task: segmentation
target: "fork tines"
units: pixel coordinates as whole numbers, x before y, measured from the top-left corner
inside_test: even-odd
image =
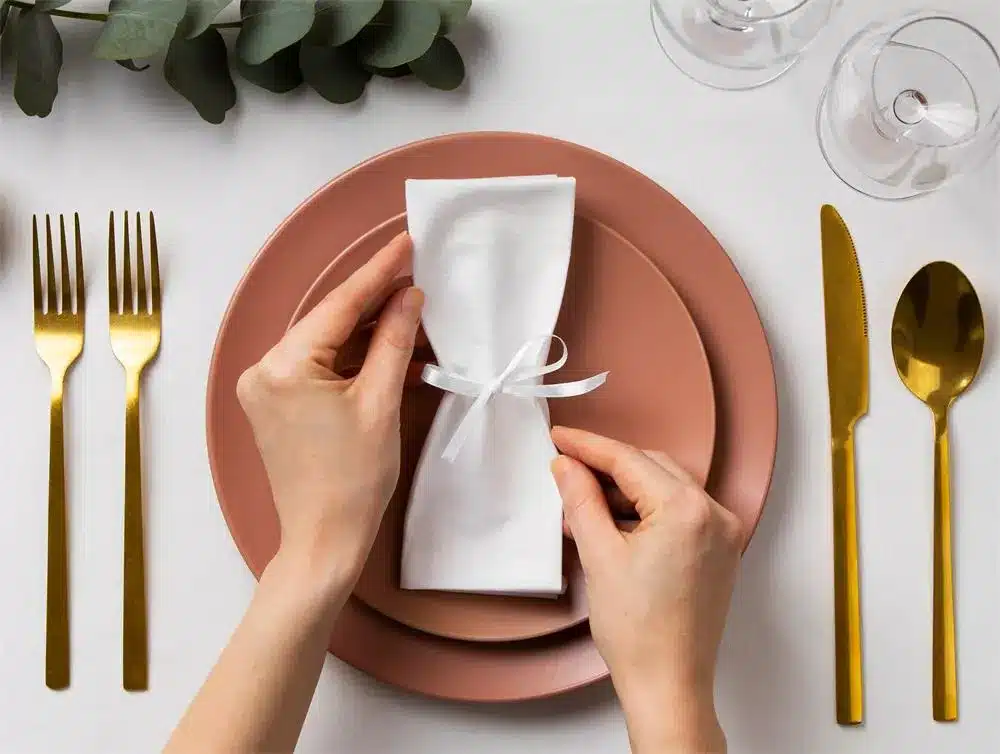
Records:
[[[81,236],[79,214],[74,212],[75,250],[75,286],[71,283],[70,268],[65,218],[61,213],[59,216],[60,256],[60,284],[57,284],[55,258],[51,219],[50,215],[45,215],[46,261],[44,289],[41,267],[38,215],[33,216],[32,222],[33,240],[33,273],[34,307],[36,315],[72,315],[83,316],[85,308],[84,303],[84,285]]]
[[[136,250],[133,256],[129,212],[123,212],[123,241],[121,291],[119,296],[119,283],[116,259],[116,231],[115,212],[109,214],[108,278],[109,290],[109,307],[112,314],[147,314],[158,315],[160,311],[160,280],[155,220],[153,212],[148,212],[149,252],[149,275],[147,280],[142,218],[139,212],[135,212],[135,240]],[[136,271],[133,278],[133,264]]]

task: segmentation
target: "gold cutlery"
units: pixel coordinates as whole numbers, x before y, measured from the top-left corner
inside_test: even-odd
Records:
[[[46,623],[46,656],[45,669],[46,685],[52,689],[66,689],[70,681],[67,508],[65,487],[63,403],[65,376],[81,353],[84,340],[84,316],[85,304],[81,238],[79,216],[74,214],[75,236],[75,285],[71,283],[65,221],[63,215],[59,217],[60,245],[60,281],[57,286],[52,230],[49,214],[45,218],[46,254],[45,290],[43,294],[38,222],[37,216],[33,217],[33,276],[34,332],[37,352],[48,368],[51,379]]]
[[[821,210],[821,222],[828,382],[830,403],[833,496],[835,639],[836,665],[836,717],[840,725],[857,725],[863,721],[863,686],[854,430],[856,423],[868,411],[869,373],[869,351],[866,304],[856,250],[846,225],[835,208],[826,204]]]
[[[958,693],[953,589],[949,449],[947,418],[949,406],[974,380],[982,360],[985,336],[984,318],[979,300],[970,282],[958,268],[947,262],[934,262],[920,269],[906,286],[896,307],[892,329],[892,351],[899,376],[908,389],[932,410],[935,430],[934,468],[933,643],[933,718],[941,723],[958,719]]]
[[[121,296],[119,292],[116,259],[115,217],[112,211],[109,220],[109,239],[108,262],[110,337],[113,351],[126,372],[125,463],[123,639],[123,687],[131,692],[148,690],[148,651],[140,433],[140,382],[143,369],[155,356],[159,348],[161,328],[161,300],[157,242],[153,212],[149,212],[149,283],[147,287],[141,216],[136,212],[135,290],[132,275],[133,266],[128,212],[124,214]]]

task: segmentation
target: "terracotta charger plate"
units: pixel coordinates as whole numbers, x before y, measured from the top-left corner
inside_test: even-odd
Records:
[[[235,542],[252,572],[259,577],[278,547],[278,529],[267,478],[248,425],[236,398],[235,384],[243,370],[258,360],[282,335],[301,299],[327,266],[331,250],[344,249],[367,232],[404,211],[404,179],[412,177],[460,178],[532,174],[562,174],[577,178],[577,212],[618,232],[646,254],[673,285],[698,327],[710,363],[716,399],[717,434],[708,490],[743,521],[748,542],[763,511],[773,469],[777,438],[777,401],[773,363],[763,328],[749,292],[725,251],[694,215],[653,181],[614,159],[584,147],[541,136],[511,133],[453,134],[410,144],[376,157],[348,171],[310,197],[270,238],[238,285],[220,328],[209,373],[207,397],[207,433],[209,460],[220,505]],[[404,689],[436,697],[479,702],[515,701],[554,695],[592,683],[608,675],[585,624],[558,633],[522,642],[492,643],[463,642],[435,636],[401,625],[352,597],[343,610],[330,641],[330,651],[344,661],[382,681]]]
[[[598,222],[578,214],[574,226],[572,251],[561,312],[555,331],[567,344],[569,359],[564,368],[550,376],[550,381],[567,381],[609,370],[608,382],[587,396],[547,401],[552,423],[582,428],[623,440],[637,447],[665,451],[704,483],[710,467],[716,430],[714,394],[708,362],[698,331],[680,298],[660,271],[622,236]],[[438,389],[417,383],[405,390],[401,409],[402,459],[400,480],[354,595],[392,620],[435,635],[470,641],[515,641],[555,633],[583,622],[588,616],[584,579],[575,549],[569,542],[564,549],[564,570],[569,586],[559,599],[518,598],[490,595],[404,590],[400,588],[400,563],[406,508],[421,451],[442,395]],[[378,226],[339,255],[316,281],[292,317],[295,323],[407,226],[402,214]],[[349,342],[344,361],[361,363]]]

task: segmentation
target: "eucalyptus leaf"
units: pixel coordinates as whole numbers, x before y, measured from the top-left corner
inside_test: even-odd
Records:
[[[150,68],[150,63],[140,67],[133,59],[123,59],[121,60],[116,60],[115,63],[130,71],[137,72],[141,72]]]
[[[406,64],[424,54],[431,46],[441,26],[441,15],[434,0],[386,0],[377,20],[378,24],[368,26],[358,38],[362,62],[380,68],[392,68]]]
[[[115,60],[151,57],[169,45],[186,11],[186,0],[110,0],[109,17],[95,46],[95,55],[99,58]]]
[[[465,73],[464,61],[454,44],[448,38],[438,36],[425,54],[412,61],[409,65],[413,72],[421,81],[434,88],[444,90],[453,90],[459,87],[464,79]]]
[[[336,104],[346,104],[354,101],[361,97],[372,74],[358,64],[356,53],[350,46],[331,47],[307,44],[303,44],[300,51],[300,63],[302,72],[306,82],[325,99]]]
[[[442,19],[440,31],[441,34],[450,34],[466,18],[471,8],[472,0],[434,0],[438,7]]]
[[[58,89],[58,77],[62,66],[63,52],[62,40],[50,15],[33,9],[20,15],[17,22],[15,46],[17,59],[14,92],[15,101],[26,115],[44,117],[50,114]]]
[[[300,44],[297,43],[278,52],[263,63],[256,65],[251,65],[237,57],[235,67],[243,77],[258,86],[272,92],[281,93],[292,91],[303,83],[303,76],[300,67]]]
[[[367,24],[371,22],[382,8],[384,0],[317,0],[315,22],[307,38],[310,44],[337,46],[344,44],[355,38]]]
[[[243,22],[237,41],[237,54],[247,63],[254,65],[262,63],[280,50],[290,46],[299,41],[308,33],[314,21],[316,9],[315,0],[241,0],[241,9]]]
[[[231,4],[232,0],[187,0],[187,6],[185,15],[179,25],[177,33],[187,38],[198,36],[208,29],[222,10]]]
[[[4,21],[4,33],[0,35],[0,78],[5,78],[8,72],[13,70],[16,62],[16,28],[19,11],[16,7],[7,5],[0,9],[0,20]]]
[[[193,105],[204,120],[214,124],[222,123],[226,115],[236,104],[237,94],[229,69],[227,46],[221,34],[216,28],[211,28],[191,40],[178,35],[170,43],[164,65],[164,77],[172,88],[184,97]]]
[[[56,9],[69,3],[72,0],[35,0],[34,7],[39,12],[46,12]]]
[[[362,64],[363,68],[373,74],[381,77],[393,79],[412,75],[412,71],[409,65],[407,64],[390,68],[379,68]]]

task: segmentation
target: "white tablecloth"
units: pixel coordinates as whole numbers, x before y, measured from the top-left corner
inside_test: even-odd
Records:
[[[862,197],[840,183],[821,159],[813,132],[814,106],[837,49],[871,12],[870,3],[850,2],[803,63],[775,85],[749,93],[716,92],[689,81],[665,59],[650,30],[646,0],[476,0],[471,22],[457,39],[469,62],[469,84],[455,95],[431,91],[411,82],[375,81],[360,105],[335,108],[312,95],[280,97],[242,86],[240,107],[221,128],[204,124],[153,70],[138,75],[87,57],[95,29],[83,22],[65,22],[67,61],[54,114],[44,121],[21,116],[4,83],[0,103],[0,495],[0,752],[151,752],[161,745],[238,621],[255,585],[229,537],[215,499],[204,447],[204,389],[215,331],[234,286],[266,236],[309,193],[357,161],[411,140],[456,130],[504,129],[540,132],[579,142],[626,161],[667,187],[698,214],[727,247],[755,296],[774,350],[780,391],[781,433],[773,490],[763,522],[746,556],[721,657],[718,685],[719,710],[735,754],[851,754],[863,752],[986,754],[1000,748],[997,561],[1000,377],[996,351],[1000,198],[996,163],[964,185],[913,203],[885,204]],[[930,715],[932,434],[930,415],[898,382],[889,351],[889,326],[897,295],[916,268],[935,258],[955,259],[973,280],[986,308],[989,347],[981,379],[954,409],[952,429],[961,703],[961,723],[936,726]],[[855,234],[867,289],[871,323],[871,413],[858,430],[867,726],[845,731],[834,724],[830,485],[818,208],[824,201],[838,205]],[[330,659],[299,747],[314,753],[607,752],[627,750],[625,728],[608,684],[544,703],[482,708],[423,700],[386,688]],[[165,289],[162,351],[147,380],[144,403],[152,691],[131,697],[120,690],[120,644],[123,375],[110,350],[104,313],[107,211],[156,209]],[[46,691],[43,680],[48,381],[31,339],[30,242],[31,212],[82,212],[91,303],[84,355],[68,382],[67,415],[71,533],[73,684],[65,694]],[[950,3],[1000,42],[1000,14],[991,0],[954,0]]]

